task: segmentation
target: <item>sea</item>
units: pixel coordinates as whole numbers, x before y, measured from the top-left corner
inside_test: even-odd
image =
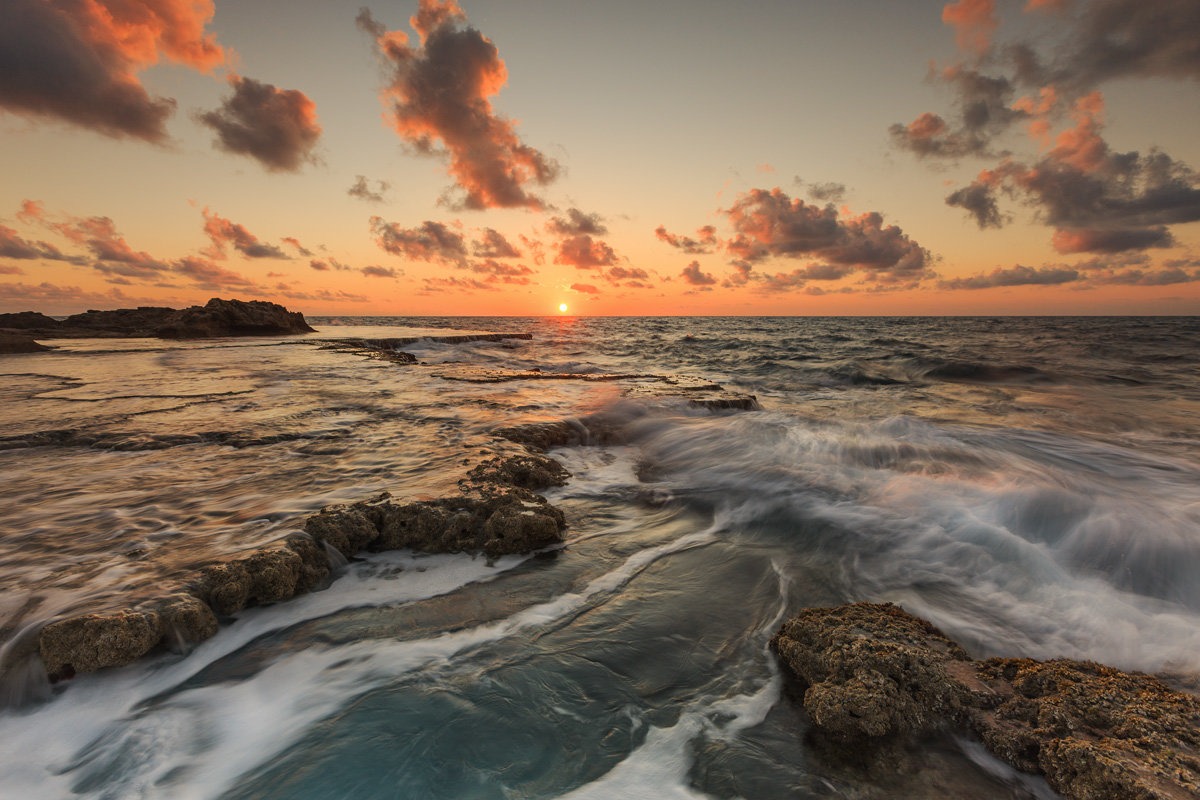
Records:
[[[933,622],[976,656],[1071,657],[1186,679],[1200,672],[1200,318],[637,318],[634,317],[310,318],[318,334],[205,340],[87,339],[51,341],[54,352],[0,358],[0,660],[8,659],[0,711],[0,798],[340,799],[745,798],[1056,798],[1044,782],[1004,766],[952,731],[898,747],[841,749],[814,730],[767,644],[784,619],[804,608],[860,601],[891,601]],[[137,603],[203,563],[290,535],[321,507],[379,494],[428,499],[455,492],[469,466],[519,447],[494,435],[498,427],[598,417],[608,420],[608,436],[549,451],[573,477],[543,494],[567,515],[565,544],[525,556],[430,555],[403,551],[361,554],[339,565],[327,587],[289,601],[239,612],[209,641],[50,686],[35,662],[15,663],[41,625],[60,616]],[[714,409],[636,389],[667,375],[690,375],[757,398],[757,409]],[[406,365],[329,345],[332,339],[411,337]],[[466,330],[532,334],[529,340],[436,342]],[[488,383],[460,379],[472,371],[519,378]]]

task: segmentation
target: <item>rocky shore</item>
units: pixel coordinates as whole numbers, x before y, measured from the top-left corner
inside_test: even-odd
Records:
[[[1041,662],[1022,658],[972,659],[966,651],[931,624],[891,604],[858,603],[836,607],[807,609],[785,623],[770,643],[794,681],[814,727],[847,748],[951,727],[966,730],[978,737],[992,754],[1021,770],[1045,776],[1050,786],[1069,800],[1180,800],[1200,797],[1200,697],[1174,691],[1155,676],[1120,671],[1097,663],[1059,659]]]
[[[318,588],[331,577],[332,563],[359,553],[406,548],[428,553],[479,553],[489,558],[534,551],[561,542],[566,523],[562,512],[532,490],[564,484],[569,475],[559,463],[539,454],[500,456],[477,465],[459,483],[460,493],[432,500],[399,501],[386,493],[360,502],[330,506],[304,520],[303,532],[244,554],[207,565],[181,581],[162,598],[133,607],[60,619],[45,625],[26,647],[37,654],[52,682],[84,672],[129,664],[151,653],[202,641],[216,634],[220,620],[249,607],[283,601]]]
[[[203,306],[194,306],[180,310],[163,307],[144,307],[106,311],[89,310],[61,321],[33,311],[0,314],[0,352],[31,352],[4,349],[4,337],[11,336],[32,340],[39,338],[74,338],[153,337],[171,339],[186,339],[233,336],[280,335],[314,332],[300,312],[293,312],[272,302],[213,298]]]

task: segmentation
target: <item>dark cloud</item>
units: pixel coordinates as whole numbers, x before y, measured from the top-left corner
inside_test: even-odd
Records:
[[[1097,92],[1078,99],[1072,111],[1076,126],[1059,134],[1054,148],[1033,165],[1006,160],[995,168],[983,171],[973,183],[949,196],[946,203],[966,208],[981,227],[999,224],[998,198],[1001,191],[1034,208],[1038,219],[1057,230],[1054,239],[1055,247],[1062,253],[1094,252],[1109,253],[1173,245],[1173,239],[1166,226],[1200,220],[1200,177],[1191,168],[1154,149],[1144,156],[1138,152],[1114,153],[1102,136],[1103,99]]]
[[[499,232],[490,228],[483,228],[481,239],[473,243],[472,251],[475,256],[489,258],[517,258],[523,254],[514,246]]]
[[[376,189],[372,190],[366,177],[362,175],[357,175],[355,183],[347,190],[347,195],[370,202],[379,203],[384,202],[386,192],[392,187],[389,182],[381,180],[375,181]]]
[[[534,274],[534,270],[524,265],[517,265],[507,264],[490,259],[470,263],[467,267],[472,272],[489,275],[504,282],[526,284],[531,282],[526,276]]]
[[[1076,269],[1060,266],[1046,266],[1035,268],[1016,264],[1013,268],[997,268],[990,272],[972,276],[939,281],[938,288],[950,290],[974,290],[1003,287],[1034,285],[1057,285],[1081,280],[1082,274]]]
[[[15,229],[0,224],[0,257],[22,260],[42,259],[67,262],[77,264],[86,263],[86,259],[75,256],[64,255],[56,246],[43,241],[28,241],[21,237]]]
[[[608,244],[601,240],[593,240],[591,236],[585,234],[581,234],[564,239],[558,243],[558,250],[553,263],[573,266],[579,269],[591,269],[616,265],[619,260],[618,255]]]
[[[595,213],[587,214],[576,208],[569,208],[565,217],[553,217],[547,225],[549,232],[565,237],[582,235],[601,236],[607,234],[609,229],[604,225],[602,216]]]
[[[975,69],[960,66],[945,69],[940,78],[949,85],[956,95],[954,124],[949,123],[939,114],[927,112],[921,114],[907,125],[893,124],[889,129],[893,144],[923,157],[958,158],[966,156],[993,156],[992,140],[1009,129],[1013,124],[1029,118],[1030,113],[1012,105],[1016,89],[1008,77],[985,75]]]
[[[202,211],[205,221],[204,230],[213,244],[205,252],[213,258],[224,258],[226,254],[225,248],[228,244],[248,258],[267,258],[286,259],[290,257],[278,246],[262,242],[243,225],[231,221],[206,208]]]
[[[173,271],[190,279],[197,288],[214,289],[243,289],[253,287],[253,282],[241,275],[213,263],[203,258],[188,256],[173,262]]]
[[[315,105],[304,93],[296,90],[282,90],[273,85],[233,74],[228,80],[234,94],[225,100],[219,109],[199,115],[198,119],[217,133],[217,146],[229,152],[254,158],[270,171],[297,171],[305,162],[314,163],[313,149],[319,140],[321,128],[317,121]]]
[[[702,271],[699,262],[695,260],[691,262],[681,271],[680,276],[687,284],[694,286],[710,286],[717,283],[717,279],[711,275]]]
[[[1105,285],[1161,286],[1200,281],[1200,270],[1189,272],[1177,267],[1149,271],[1139,270],[1130,270],[1110,271],[1098,274],[1091,278],[1092,282]]]
[[[696,239],[671,233],[661,224],[655,231],[655,235],[660,240],[688,254],[706,254],[711,253],[717,244],[715,227],[710,225],[698,229]]]
[[[646,270],[639,268],[630,268],[619,266],[614,266],[605,271],[604,275],[607,280],[614,283],[621,281],[644,281],[649,279],[649,274]]]
[[[419,47],[412,47],[405,32],[386,30],[365,8],[359,13],[358,25],[375,39],[376,48],[388,71],[388,84],[382,94],[392,126],[402,139],[419,152],[445,154],[450,160],[448,171],[463,194],[459,204],[466,208],[519,207],[543,209],[544,201],[528,189],[529,184],[546,185],[558,175],[558,163],[519,140],[514,123],[496,113],[490,101],[507,81],[506,67],[492,41],[466,23],[466,17],[454,0],[420,0],[419,11],[411,21],[420,39]]]
[[[844,184],[832,182],[809,183],[808,196],[813,200],[824,203],[829,202],[837,203],[844,200],[847,192],[847,188]]]
[[[738,263],[751,264],[773,257],[814,258],[845,271],[866,271],[872,280],[917,279],[928,275],[931,257],[928,251],[910,238],[897,226],[884,226],[882,214],[870,212],[855,216],[841,216],[832,205],[821,207],[807,204],[799,199],[793,200],[780,189],[754,189],[740,196],[735,204],[725,212],[733,227],[734,237],[725,243],[726,250]]]
[[[310,268],[317,271],[328,271],[332,270],[339,271],[348,271],[352,268],[344,264],[333,258],[325,260],[314,259],[310,261]]]
[[[226,53],[204,29],[214,14],[212,0],[5,0],[0,28],[0,108],[27,116],[58,120],[116,137],[128,136],[162,144],[169,138],[164,124],[176,109],[174,99],[151,96],[138,79],[139,72],[163,59],[207,73],[226,61]]]
[[[490,283],[471,278],[462,278],[454,276],[449,277],[427,278],[423,279],[424,285],[424,291],[431,292],[454,290],[463,292],[484,291],[499,291],[499,287]]]
[[[468,254],[464,236],[442,223],[427,220],[417,227],[405,229],[394,223],[389,223],[376,215],[370,219],[371,230],[375,235],[377,244],[388,253],[419,261],[436,261],[461,264],[465,262]]]
[[[394,279],[399,277],[403,272],[402,270],[398,273],[396,269],[372,265],[361,268],[362,274],[369,277],[391,278]]]
[[[303,257],[310,257],[314,255],[313,252],[306,248],[294,237],[283,237],[281,241],[285,244],[289,245],[296,249],[299,255]]]

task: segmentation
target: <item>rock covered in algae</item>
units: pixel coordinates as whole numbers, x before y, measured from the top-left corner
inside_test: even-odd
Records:
[[[1200,698],[1175,691],[1153,676],[1126,672],[1090,662],[1004,658],[976,661],[937,628],[891,604],[857,603],[838,607],[808,609],[786,622],[770,643],[803,690],[803,703],[816,727],[847,743],[897,734],[918,733],[945,726],[964,727],[974,732],[994,755],[1023,770],[1043,775],[1054,789],[1072,800],[1177,800],[1200,797]]]

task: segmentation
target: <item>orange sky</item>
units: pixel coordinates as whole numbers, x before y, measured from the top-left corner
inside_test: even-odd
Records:
[[[1073,0],[825,3],[770,0],[746,9],[712,3],[511,5],[495,0],[436,0],[353,12],[331,1],[124,0],[16,0],[0,42],[0,311],[34,309],[54,313],[147,304],[187,305],[213,296],[272,299],[310,314],[437,315],[554,314],[561,302],[579,314],[1200,314],[1200,102],[1200,5],[1191,0]]]

